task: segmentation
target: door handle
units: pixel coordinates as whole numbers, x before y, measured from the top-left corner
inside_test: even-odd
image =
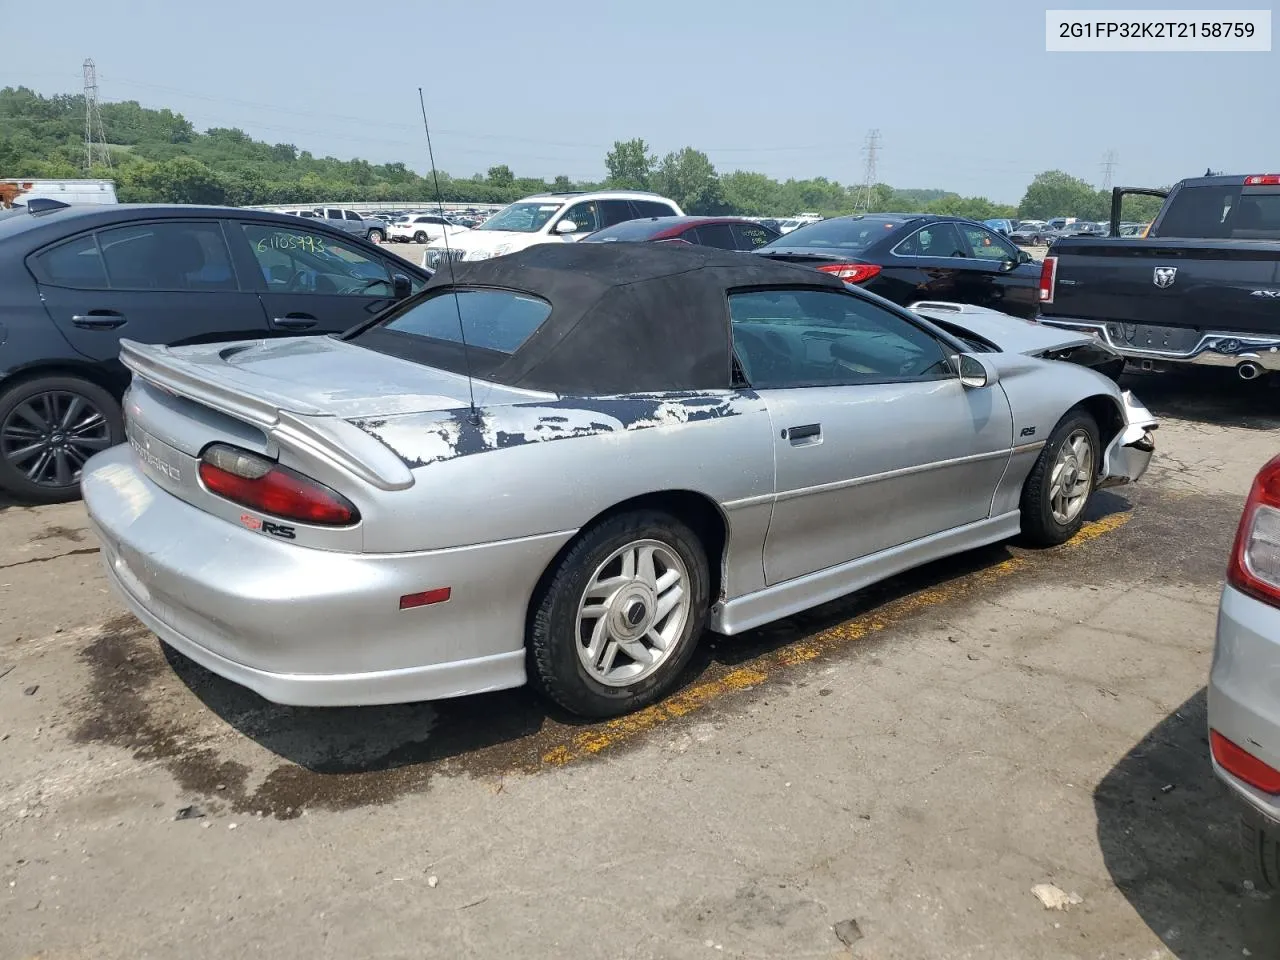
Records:
[[[820,442],[821,438],[821,427],[819,423],[810,424],[790,427],[783,430],[783,437],[793,445],[802,445]]]
[[[71,319],[73,325],[82,329],[114,329],[124,325],[127,321],[124,315],[114,311],[94,310],[85,315],[73,315]]]
[[[297,313],[290,313],[283,317],[279,317],[273,318],[273,324],[278,327],[290,330],[303,330],[315,326],[318,321],[316,318],[310,315]]]

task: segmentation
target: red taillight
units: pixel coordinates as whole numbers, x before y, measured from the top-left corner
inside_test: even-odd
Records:
[[[1244,182],[1246,186],[1265,185],[1280,185],[1280,174],[1268,174],[1264,175],[1253,175],[1246,177]]]
[[[1280,606],[1280,455],[1264,466],[1254,481],[1241,518],[1228,567],[1227,580],[1230,585],[1256,599],[1274,606]]]
[[[359,518],[356,508],[348,500],[326,486],[256,454],[221,444],[214,444],[205,451],[199,466],[199,476],[209,491],[233,502],[273,516],[316,525],[343,526],[355,523]]]
[[[1057,257],[1046,256],[1043,261],[1039,284],[1039,302],[1044,303],[1053,303],[1056,281]]]
[[[1267,794],[1280,794],[1280,772],[1238,746],[1215,730],[1210,730],[1211,750],[1214,758],[1221,767],[1232,775]]]
[[[838,263],[834,264],[825,264],[816,268],[821,272],[833,275],[847,283],[856,284],[867,281],[881,272],[881,266],[873,264],[853,263]]]

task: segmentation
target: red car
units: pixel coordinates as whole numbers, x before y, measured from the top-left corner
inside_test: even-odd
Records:
[[[595,232],[578,242],[668,242],[685,243],[746,252],[754,250],[781,236],[779,232],[758,222],[739,217],[671,216],[627,221]]]

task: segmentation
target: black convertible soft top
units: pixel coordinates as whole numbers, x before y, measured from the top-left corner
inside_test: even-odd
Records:
[[[477,377],[507,385],[570,395],[602,395],[730,388],[732,381],[731,342],[726,294],[733,289],[771,287],[843,289],[842,281],[812,269],[747,254],[697,246],[636,243],[601,244],[549,243],[486,261],[454,264],[453,277],[443,263],[421,296],[428,297],[450,287],[507,289],[536,296],[551,304],[551,313],[538,329],[510,356],[471,349],[471,370]],[[457,345],[425,340],[415,359],[459,373],[466,369]]]

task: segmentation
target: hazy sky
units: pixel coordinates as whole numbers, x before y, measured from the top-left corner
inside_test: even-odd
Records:
[[[822,176],[848,183],[862,181],[867,130],[882,133],[877,179],[901,187],[939,187],[1016,203],[1034,173],[1054,167],[1099,184],[1103,154],[1117,151],[1116,183],[1162,184],[1212,168],[1242,174],[1280,169],[1280,54],[1046,54],[1044,9],[1168,7],[1149,3],[903,0],[645,0],[637,4],[609,0],[418,0],[196,3],[191,0],[58,0],[56,18],[33,16],[30,0],[0,0],[11,30],[0,53],[0,86],[25,84],[43,93],[80,92],[82,59],[95,58],[102,98],[175,108],[200,128],[237,125],[261,140],[291,142],[314,153],[427,166],[415,88],[425,89],[438,165],[453,175],[467,175],[505,161],[518,175],[599,178],[611,141],[641,136],[659,153],[689,145],[707,151],[718,170],[751,169],[780,178]],[[1267,6],[1196,0],[1197,9]]]

